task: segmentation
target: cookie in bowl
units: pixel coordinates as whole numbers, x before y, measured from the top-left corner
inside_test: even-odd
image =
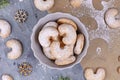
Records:
[[[85,55],[86,55],[89,44],[89,40],[87,31],[85,27],[80,21],[80,20],[73,16],[65,13],[59,13],[59,12],[57,13],[49,14],[43,18],[38,21],[38,22],[33,29],[33,32],[31,38],[31,47],[33,51],[35,56],[42,64],[46,65],[50,68],[55,69],[64,69],[69,68],[80,62]]]

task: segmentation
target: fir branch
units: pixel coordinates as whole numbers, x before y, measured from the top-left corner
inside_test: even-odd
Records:
[[[8,0],[0,0],[0,8],[3,8],[9,5],[10,4]]]

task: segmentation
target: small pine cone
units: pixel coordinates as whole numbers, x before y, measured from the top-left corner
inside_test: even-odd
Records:
[[[28,14],[25,10],[21,9],[19,9],[15,14],[14,18],[15,18],[16,21],[20,23],[24,23],[27,19],[28,18]]]
[[[32,72],[32,67],[29,63],[25,62],[23,62],[23,63],[18,65],[18,70],[19,68],[18,72],[22,75],[25,76],[29,76]]]

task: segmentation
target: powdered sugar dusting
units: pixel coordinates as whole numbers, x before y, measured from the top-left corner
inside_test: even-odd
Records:
[[[94,30],[90,30],[89,32],[90,38],[90,40],[92,40],[96,38],[100,38],[104,39],[107,43],[110,43],[110,39],[111,39],[109,32],[110,34],[110,30],[107,26],[104,20],[105,13],[106,11],[109,7],[113,7],[113,4],[112,4],[114,0],[111,0],[107,2],[106,1],[102,1],[102,5],[104,6],[103,10],[99,11],[100,10],[95,10],[95,9],[92,4],[92,0],[88,0],[84,2],[85,5],[91,9],[91,11],[89,15],[93,17],[94,17],[97,22],[98,26],[98,29]]]
[[[90,36],[90,40],[97,39],[95,38],[100,38],[104,39],[107,43],[109,43],[110,37],[109,38],[109,33],[107,29],[105,30],[101,28],[100,30],[100,28],[95,31],[93,30],[89,32]]]
[[[23,0],[19,0],[19,2],[23,2]]]
[[[87,29],[89,33],[90,39],[91,40],[98,38],[102,38],[103,39],[109,44],[111,39],[110,35],[109,32],[110,34],[110,29],[109,28],[106,24],[104,20],[105,13],[108,9],[109,8],[114,7],[113,2],[115,1],[113,0],[106,1],[104,0],[100,3],[103,5],[103,10],[96,10],[93,5],[92,0],[84,0],[82,4],[81,5],[80,9],[76,9],[71,6],[70,4],[65,4],[67,5],[63,8],[70,8],[72,14],[73,14],[77,17],[79,18],[83,16],[84,15],[89,15],[95,19],[98,25],[98,28],[95,30],[90,30],[88,27]],[[69,3],[69,0],[64,0],[68,3]]]
[[[47,70],[47,66],[43,65],[40,63],[36,66],[38,66],[42,67],[43,71],[46,72],[47,72],[46,68]]]
[[[102,50],[100,47],[97,47],[96,52],[99,56],[100,55]]]

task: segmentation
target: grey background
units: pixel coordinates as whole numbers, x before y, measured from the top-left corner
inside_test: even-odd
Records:
[[[8,21],[11,25],[12,27],[12,31],[11,36],[5,39],[0,38],[0,80],[1,80],[2,73],[3,74],[9,74],[13,76],[14,80],[58,80],[56,79],[60,76],[66,76],[71,78],[71,80],[84,80],[83,73],[83,71],[80,65],[81,64],[79,64],[74,67],[70,69],[62,70],[56,70],[50,69],[45,66],[40,64],[38,60],[33,56],[33,53],[31,49],[31,43],[30,38],[32,31],[32,29],[37,22],[40,18],[45,16],[48,13],[46,12],[41,12],[34,7],[33,0],[24,0],[23,2],[19,2],[19,0],[10,0],[10,5],[5,8],[1,9],[0,10],[0,19],[4,19]],[[24,49],[24,51],[22,55],[19,59],[15,60],[9,60],[7,57],[7,53],[9,50],[5,45],[6,41],[13,38],[20,40],[22,42]],[[18,64],[19,64],[23,62],[29,62],[33,67],[33,71],[31,75],[26,77],[19,74],[18,71]],[[27,11],[29,15],[28,18],[28,20],[26,22],[22,24],[18,23],[14,20],[14,16],[15,12],[19,9],[23,9]]]

